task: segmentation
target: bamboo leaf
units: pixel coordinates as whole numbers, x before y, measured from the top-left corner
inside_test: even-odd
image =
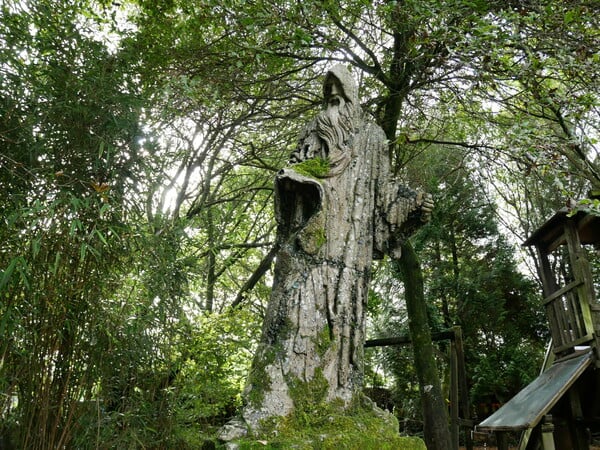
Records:
[[[102,242],[104,245],[108,246],[108,243],[106,239],[102,233],[98,230],[96,228],[95,233]]]
[[[18,258],[13,258],[15,259],[12,259],[8,266],[2,273],[2,277],[0,280],[0,290],[7,284],[10,279],[15,268],[18,260]]]

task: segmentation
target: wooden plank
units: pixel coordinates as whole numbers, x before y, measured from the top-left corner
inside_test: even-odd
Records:
[[[580,281],[575,281],[570,283],[563,287],[544,299],[543,304],[545,305],[549,303],[562,296],[569,291],[570,291],[583,284],[583,281],[579,280]]]
[[[508,439],[508,434],[502,431],[497,431],[496,434],[497,445],[499,450],[509,450]]]
[[[572,431],[571,431],[574,442],[573,441],[574,446],[573,450],[585,450],[589,449],[585,427],[577,423],[572,423],[571,425]],[[579,392],[577,388],[579,386],[575,386],[568,393],[572,417],[578,418],[584,416]]]
[[[593,340],[593,336],[592,334],[588,334],[586,335],[581,337],[577,339],[567,343],[561,346],[555,347],[553,351],[556,355],[564,351],[572,348],[579,345],[583,345],[588,343],[592,341]]]
[[[560,239],[562,236],[562,225],[565,221],[565,217],[568,211],[565,207],[555,214],[535,231],[523,244],[523,246],[529,246],[534,245],[549,254],[556,246],[560,244]]]
[[[564,295],[561,297],[555,297],[546,303],[546,310],[552,335],[555,343],[554,353],[558,353],[568,350],[577,345],[589,342],[593,339],[593,322],[589,304],[585,300],[580,290],[584,288],[584,282],[576,282],[569,285],[570,289],[563,288],[559,291]]]
[[[566,299],[568,323],[569,323],[569,328],[571,331],[572,340],[578,339],[586,334],[585,330],[585,326],[582,326],[583,320],[580,311],[577,299],[574,295],[568,295]]]
[[[546,305],[546,315],[548,319],[551,333],[555,347],[563,344],[563,337],[560,331],[561,327],[557,319],[554,302],[550,304]]]
[[[538,377],[492,415],[479,424],[476,429],[486,431],[517,431],[535,427],[544,416],[568,390],[591,363],[592,359],[592,352],[587,352],[580,356],[557,363]]]
[[[600,230],[600,217],[590,214],[588,214],[582,218],[579,222],[577,226],[581,242],[585,244],[594,244],[600,242],[600,235],[597,230]]]
[[[536,251],[540,265],[540,275],[542,280],[543,288],[543,292],[545,297],[549,297],[553,293],[559,289],[552,270],[548,256],[548,254],[543,251],[538,247],[536,247]]]
[[[552,415],[546,415],[542,423],[541,427],[541,431],[542,437],[541,435],[542,446],[543,450],[555,450],[554,434],[554,426],[552,420]]]
[[[409,335],[405,335],[397,337],[367,340],[364,345],[365,348],[382,346],[403,345],[411,344],[412,341]],[[450,329],[442,332],[432,333],[432,341],[450,340],[454,340],[455,337],[454,330]]]

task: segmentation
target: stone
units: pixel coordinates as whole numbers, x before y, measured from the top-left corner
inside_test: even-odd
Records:
[[[225,442],[231,442],[240,439],[244,437],[248,434],[248,430],[247,426],[244,421],[240,418],[237,417],[232,419],[227,423],[219,429],[217,436],[218,439]]]

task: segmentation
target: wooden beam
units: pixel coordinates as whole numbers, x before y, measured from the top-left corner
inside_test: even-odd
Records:
[[[409,335],[398,336],[398,337],[367,340],[364,345],[365,348],[374,347],[386,346],[403,345],[407,345],[413,343]],[[435,333],[432,333],[432,341],[455,340],[455,332],[453,329]]]

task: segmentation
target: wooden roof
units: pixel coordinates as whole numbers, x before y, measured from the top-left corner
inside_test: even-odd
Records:
[[[566,208],[562,208],[553,216],[535,231],[523,244],[525,246],[530,246],[534,245],[549,253],[559,246],[565,243],[564,236],[564,225],[568,220],[572,220],[576,225],[582,244],[596,244],[600,243],[600,217],[581,211],[576,212],[573,216],[569,217],[570,211]]]
[[[483,431],[517,431],[535,427],[567,391],[591,363],[592,359],[592,352],[588,351],[578,356],[556,363],[521,391],[492,415],[479,424],[476,428]]]

